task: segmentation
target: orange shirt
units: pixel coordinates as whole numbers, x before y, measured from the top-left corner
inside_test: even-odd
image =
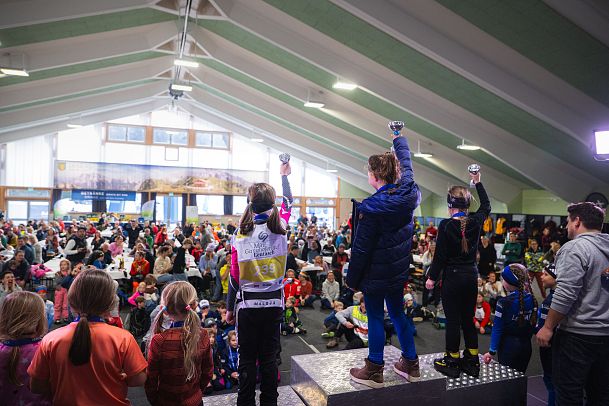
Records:
[[[147,363],[133,337],[128,331],[102,323],[96,322],[90,324],[92,348],[90,362],[79,366],[74,366],[69,360],[68,354],[75,328],[76,322],[48,333],[44,338],[28,370],[28,374],[32,377],[41,380],[50,381],[53,395],[53,403],[64,405],[130,405],[127,395],[127,385],[125,380],[120,380],[120,375],[123,371],[128,377],[134,376],[146,369]]]

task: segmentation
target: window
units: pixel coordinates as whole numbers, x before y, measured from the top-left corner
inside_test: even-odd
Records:
[[[127,139],[129,142],[133,142],[144,143],[145,141],[145,137],[146,131],[144,127],[127,127]]]
[[[212,133],[198,132],[196,134],[195,145],[198,147],[202,147],[211,148],[212,146]]]
[[[245,196],[233,196],[233,215],[242,215],[247,205],[247,197]]]
[[[49,203],[45,201],[22,201],[8,200],[8,210],[7,217],[14,221],[16,224],[25,223],[29,220],[42,220],[40,219],[48,220],[49,216]]]
[[[127,128],[125,126],[109,125],[108,124],[107,131],[107,140],[110,141],[115,141],[124,142],[127,140],[126,136],[127,132]]]
[[[196,132],[195,137],[195,146],[198,147],[218,149],[229,149],[230,142],[230,138],[229,133],[217,132]]]
[[[144,143],[146,131],[145,127],[137,126],[128,126],[112,124],[107,125],[107,140],[117,142],[125,142]]]
[[[196,195],[196,202],[198,209],[198,214],[203,215],[224,215],[224,196],[214,195]]]
[[[146,140],[146,127],[138,127],[122,125],[112,124],[108,124],[108,132],[107,137],[108,141],[123,142],[135,142],[143,144]]]
[[[188,130],[174,130],[159,128],[153,128],[153,144],[162,144],[181,145],[185,146],[188,145]]]

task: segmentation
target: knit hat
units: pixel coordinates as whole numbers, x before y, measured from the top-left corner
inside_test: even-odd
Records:
[[[550,263],[552,264],[548,264],[544,269],[545,272],[553,278],[556,279],[557,277],[556,272],[556,268],[554,263]]]
[[[409,300],[413,301],[413,298],[412,294],[408,293],[404,296],[404,300],[406,301],[410,301]]]
[[[37,293],[44,292],[45,292],[46,294],[47,290],[46,286],[42,285],[40,285],[35,288],[35,289]]]

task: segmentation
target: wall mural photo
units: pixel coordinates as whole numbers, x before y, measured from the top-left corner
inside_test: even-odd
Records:
[[[57,161],[55,165],[54,187],[61,189],[92,189],[107,190],[170,193],[235,194],[241,195],[245,194],[248,187],[254,182],[268,182],[268,171],[253,171],[222,169],[181,167],[143,165],[66,161]]]

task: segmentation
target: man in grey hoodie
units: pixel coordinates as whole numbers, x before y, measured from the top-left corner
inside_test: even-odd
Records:
[[[557,285],[544,327],[537,334],[537,342],[544,347],[552,346],[552,364],[553,382],[556,389],[556,400],[559,405],[583,405],[584,388],[586,392],[587,405],[609,405],[609,323],[609,235],[601,233],[605,211],[592,203],[586,202],[570,205],[567,227],[568,235],[571,240],[561,247],[556,256]]]

